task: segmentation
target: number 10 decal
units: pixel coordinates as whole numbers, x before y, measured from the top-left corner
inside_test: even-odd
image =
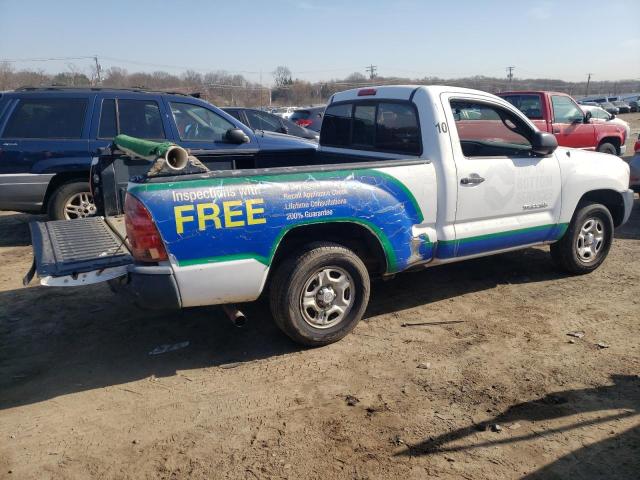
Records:
[[[438,133],[447,133],[448,129],[446,122],[441,122],[443,123],[436,123],[435,125],[436,129],[437,127]]]

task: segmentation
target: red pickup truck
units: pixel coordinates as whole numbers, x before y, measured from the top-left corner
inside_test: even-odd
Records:
[[[572,97],[564,93],[540,91],[514,91],[497,94],[511,103],[524,113],[541,131],[553,133],[556,137],[560,146],[594,150],[615,155],[621,155],[625,153],[626,132],[623,127],[615,124],[592,123],[590,112],[585,113],[579,106]]]

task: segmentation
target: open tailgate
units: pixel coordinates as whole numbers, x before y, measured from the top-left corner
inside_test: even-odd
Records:
[[[51,286],[71,286],[91,284],[106,281],[127,274],[127,266],[134,262],[127,247],[121,221],[99,217],[90,217],[81,219],[40,222],[30,222],[30,228],[35,262],[23,281],[26,286],[32,279],[36,271],[41,280],[41,284]]]

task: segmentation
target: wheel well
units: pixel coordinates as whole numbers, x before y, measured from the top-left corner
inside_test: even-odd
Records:
[[[56,174],[50,181],[46,191],[42,207],[42,212],[46,213],[48,208],[48,204],[51,197],[57,188],[61,185],[70,181],[84,181],[89,182],[89,171],[84,172],[80,171],[75,171],[73,172],[67,172]]]
[[[347,222],[334,222],[306,225],[296,227],[287,232],[280,242],[275,253],[271,266],[271,271],[275,271],[278,265],[291,253],[307,244],[317,241],[330,241],[344,246],[354,251],[363,262],[372,276],[382,275],[386,271],[387,265],[387,258],[378,238],[367,228],[359,224]]]
[[[620,153],[621,139],[617,137],[605,137],[599,142],[598,147],[599,147],[604,143],[609,143],[613,145],[616,149],[617,153]]]
[[[624,216],[624,201],[622,196],[620,193],[613,190],[595,190],[586,193],[582,196],[578,204],[579,205],[588,201],[600,203],[606,207],[610,212],[616,227],[621,224]]]

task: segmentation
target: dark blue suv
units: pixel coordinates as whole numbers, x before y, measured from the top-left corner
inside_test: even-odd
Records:
[[[232,159],[232,168],[248,168],[268,166],[283,154],[307,155],[315,151],[317,144],[293,137],[263,132],[258,135],[230,115],[208,103],[191,96],[176,93],[156,92],[138,89],[74,88],[47,87],[43,88],[25,88],[10,92],[0,93],[0,210],[46,213],[53,219],[73,219],[92,215],[96,212],[89,186],[89,175],[91,160],[101,148],[110,145],[114,135],[125,134],[146,139],[171,141],[193,150],[208,152],[203,159],[210,168],[216,168],[216,156],[223,156],[227,161],[218,168],[229,168],[228,159]],[[250,139],[248,143],[232,143],[226,134],[230,129],[242,129]]]

